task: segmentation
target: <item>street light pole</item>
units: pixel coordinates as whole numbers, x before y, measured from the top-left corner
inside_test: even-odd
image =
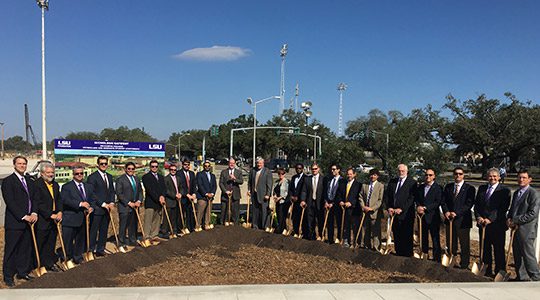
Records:
[[[185,136],[189,136],[190,135],[189,131],[188,133],[181,135],[178,137],[178,161],[182,160],[181,159],[180,143],[180,139]]]
[[[254,114],[253,115],[254,119],[253,132],[253,160],[252,163],[254,168],[256,164],[255,158],[256,158],[256,108],[257,104],[258,104],[265,101],[275,99],[281,99],[280,96],[270,96],[272,97],[265,98],[257,101],[253,101],[251,97],[247,98],[247,103],[253,106],[254,110]]]
[[[1,131],[1,155],[3,161],[5,159],[4,144],[4,122],[2,122],[0,123]]]
[[[42,30],[42,39],[41,43],[42,49],[42,160],[47,160],[47,150],[46,127],[46,104],[45,81],[45,10],[49,11],[48,10],[49,6],[48,4],[49,0],[37,0],[37,5],[41,8],[42,16],[41,20]]]

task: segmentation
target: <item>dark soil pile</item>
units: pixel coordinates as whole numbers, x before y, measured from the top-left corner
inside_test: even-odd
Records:
[[[474,275],[469,271],[445,268],[434,262],[388,255],[383,256],[376,252],[360,249],[354,251],[335,245],[330,245],[315,241],[302,240],[257,230],[245,229],[239,226],[225,227],[217,226],[214,230],[194,233],[147,248],[138,247],[129,253],[110,255],[88,263],[84,263],[76,268],[63,273],[49,273],[44,276],[17,286],[23,288],[62,288],[132,286],[148,285],[235,284],[344,282],[468,282],[489,280]],[[169,281],[171,277],[184,277],[184,281]],[[216,280],[201,280],[205,275]],[[347,280],[351,273],[355,273],[353,279]],[[340,278],[331,274],[344,273]],[[186,278],[195,275],[199,280]],[[283,273],[277,273],[277,269],[284,269]],[[247,264],[243,270],[240,265]],[[333,267],[337,270],[329,273]]]

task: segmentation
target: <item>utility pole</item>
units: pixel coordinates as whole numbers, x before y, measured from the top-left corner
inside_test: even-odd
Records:
[[[347,85],[344,83],[339,83],[337,89],[339,92],[340,97],[339,98],[339,107],[338,126],[338,136],[342,136],[343,134],[343,129],[342,125],[343,119],[343,92],[347,89]]]

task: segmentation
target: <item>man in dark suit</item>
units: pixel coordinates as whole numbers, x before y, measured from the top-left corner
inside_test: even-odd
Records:
[[[285,205],[282,209],[286,209],[287,212],[292,204],[293,206],[293,213],[292,217],[293,229],[294,233],[299,233],[299,225],[301,216],[300,197],[304,187],[305,174],[304,173],[304,164],[298,163],[295,167],[296,174],[292,176],[292,177],[289,183],[289,187],[288,194],[291,201]]]
[[[170,235],[175,234],[177,226],[176,221],[178,213],[177,206],[178,208],[178,202],[182,197],[181,192],[180,179],[177,174],[177,165],[172,163],[169,167],[169,174],[164,177],[165,185],[165,201],[168,217],[169,215],[169,220],[167,220],[166,216],[163,216],[163,220],[161,224],[160,233],[160,238],[168,239]],[[170,227],[172,227],[172,233]]]
[[[268,217],[268,206],[272,191],[272,174],[270,170],[264,166],[264,159],[259,156],[256,160],[256,168],[254,168],[250,171],[248,187],[248,196],[251,200],[253,209],[253,228],[258,229],[264,229],[267,222],[266,218]]]
[[[361,184],[356,179],[356,171],[351,167],[349,167],[346,172],[347,179],[346,183],[340,186],[336,198],[335,202],[337,202],[341,208],[340,220],[345,213],[344,226],[338,233],[338,235],[342,241],[344,247],[350,247],[351,229],[351,220],[353,212],[354,211],[357,218],[361,217],[361,210],[358,201],[361,188]]]
[[[415,214],[414,205],[414,199],[417,188],[417,182],[408,175],[408,167],[401,163],[398,167],[398,177],[394,178],[389,181],[385,195],[387,200],[386,203],[388,211],[390,217],[394,216],[394,220],[392,228],[394,239],[396,254],[400,256],[407,256],[409,257],[413,255],[413,230]]]
[[[197,188],[197,222],[202,228],[203,216],[204,218],[204,229],[209,229],[210,221],[210,215],[212,208],[209,204],[212,199],[213,201],[217,188],[217,184],[215,175],[211,173],[211,166],[210,162],[206,161],[203,165],[203,171],[196,174]]]
[[[84,176],[84,167],[77,166],[72,169],[73,175],[73,180],[68,182],[62,186],[61,193],[61,197],[63,205],[63,210],[62,233],[67,255],[67,259],[73,259],[73,262],[79,264],[83,259],[82,255],[86,250],[86,227],[85,214],[90,214],[94,211],[90,203],[94,201],[93,186],[83,182]]]
[[[341,237],[341,218],[341,212],[342,208],[336,202],[336,198],[338,193],[339,187],[346,183],[346,179],[341,176],[341,169],[339,165],[333,164],[330,169],[331,173],[331,177],[326,180],[327,185],[325,189],[324,197],[325,201],[324,208],[330,210],[327,222],[327,227],[328,243],[332,244],[335,242],[334,237],[334,223],[337,222],[338,237]]]
[[[516,274],[516,279],[522,281],[540,281],[540,273],[535,252],[535,243],[537,236],[537,228],[540,204],[540,200],[537,191],[530,186],[532,178],[527,170],[519,170],[517,180],[520,188],[514,192],[512,203],[507,220],[507,225],[516,230],[515,237],[513,244],[513,251]]]
[[[440,228],[441,221],[440,210],[440,206],[443,200],[443,191],[441,186],[435,182],[436,177],[435,170],[428,168],[425,172],[425,182],[419,186],[415,200],[418,214],[421,218],[422,224],[422,230],[421,234],[422,244],[422,253],[427,256],[429,248],[428,232],[431,237],[433,248],[433,260],[437,262],[441,261]]]
[[[36,180],[36,186],[39,200],[38,205],[38,221],[36,225],[37,229],[36,237],[42,266],[51,271],[61,271],[56,265],[58,258],[55,251],[56,247],[57,233],[57,227],[56,223],[62,221],[62,214],[63,204],[60,197],[60,191],[59,184],[54,180],[55,170],[53,165],[50,162],[40,163],[40,178]]]
[[[143,199],[142,186],[140,181],[135,174],[136,165],[132,162],[126,163],[124,168],[125,174],[119,177],[116,182],[116,193],[118,201],[119,225],[119,237],[121,245],[126,245],[135,246],[137,239],[137,220],[135,210],[140,207]],[[126,240],[126,231],[128,236]]]
[[[94,213],[92,215],[92,220],[90,232],[90,247],[91,251],[94,251],[96,256],[105,256],[105,248],[110,220],[109,211],[114,207],[115,199],[115,190],[112,175],[107,173],[108,163],[108,158],[104,156],[100,156],[97,160],[97,164],[98,170],[88,176],[87,183],[93,186],[95,201],[90,202],[94,209]]]
[[[162,205],[165,204],[165,196],[166,188],[164,178],[159,172],[159,164],[157,160],[152,160],[150,163],[150,172],[143,175],[142,180],[145,191],[145,197],[144,206],[145,210],[144,217],[144,232],[149,240],[153,243],[159,242],[158,234],[161,222],[162,210]]]
[[[187,228],[191,231],[194,231],[195,227],[195,219],[194,214],[193,207],[192,203],[195,203],[197,199],[196,191],[197,187],[196,177],[194,172],[190,170],[191,166],[191,163],[189,159],[184,159],[182,163],[182,169],[178,175],[180,178],[181,185],[183,189],[181,192],[182,196],[181,204],[184,211],[186,224]]]
[[[460,167],[456,167],[453,171],[454,183],[449,183],[444,187],[443,196],[443,201],[441,206],[445,219],[446,243],[449,248],[450,235],[449,237],[450,227],[450,220],[453,220],[452,225],[452,248],[448,250],[452,255],[456,255],[459,241],[460,253],[460,268],[467,269],[470,261],[470,230],[472,226],[472,216],[471,209],[474,204],[476,192],[475,188],[464,181],[464,169]]]
[[[224,224],[228,219],[228,195],[231,194],[232,195],[231,202],[231,219],[237,226],[239,223],[239,205],[241,197],[240,185],[244,184],[243,183],[243,178],[242,171],[236,168],[236,161],[233,157],[229,158],[228,168],[223,170],[220,175],[219,186],[221,190],[221,224]]]
[[[500,177],[498,168],[492,168],[487,171],[488,183],[479,187],[475,202],[475,217],[479,228],[486,226],[484,247],[483,250],[483,261],[487,266],[485,275],[492,277],[501,270],[505,271],[505,231],[507,230],[506,219],[506,215],[510,205],[511,193],[507,187],[499,183]],[[492,261],[492,249],[495,257],[495,268],[493,274]],[[480,235],[483,233],[480,228]]]
[[[307,221],[303,227],[304,237],[310,240],[315,240],[316,236],[315,227],[317,226],[319,236],[321,236],[325,212],[323,206],[324,202],[323,197],[325,183],[318,164],[315,163],[311,165],[312,176],[305,176],[304,182],[300,199],[300,207],[306,207],[307,211],[304,217]]]
[[[38,221],[36,199],[37,195],[35,186],[33,181],[24,176],[27,166],[27,159],[22,156],[17,156],[13,159],[14,173],[5,178],[1,186],[2,193],[6,206],[4,226],[5,229],[3,267],[3,276],[5,284],[10,287],[14,286],[14,276],[20,279],[29,280],[33,278],[29,275],[32,267],[32,254],[33,249],[30,229],[30,225]]]

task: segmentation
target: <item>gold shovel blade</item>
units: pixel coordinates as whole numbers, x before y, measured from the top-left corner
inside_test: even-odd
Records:
[[[478,264],[480,263],[474,262],[472,266],[471,271],[472,273],[478,276],[483,275],[481,270],[486,268],[482,265]],[[485,271],[484,269],[484,273],[485,273]]]
[[[41,268],[37,268],[31,271],[33,272],[30,273],[36,277],[40,277],[47,273],[47,269],[46,271],[45,267],[39,267]]]
[[[93,253],[91,252],[87,252],[83,253],[83,258],[85,262],[93,261],[95,259]]]
[[[118,247],[119,252],[123,253],[127,253],[128,252],[126,248],[123,246],[119,246],[121,247]]]
[[[151,244],[148,240],[138,240],[137,242],[141,247],[146,248],[152,245]]]
[[[496,275],[494,279],[494,282],[501,282],[508,281],[510,274],[507,272],[503,270],[500,270]]]
[[[453,256],[444,254],[442,259],[441,262],[442,265],[446,267],[451,267],[453,264],[453,260],[454,262]]]

